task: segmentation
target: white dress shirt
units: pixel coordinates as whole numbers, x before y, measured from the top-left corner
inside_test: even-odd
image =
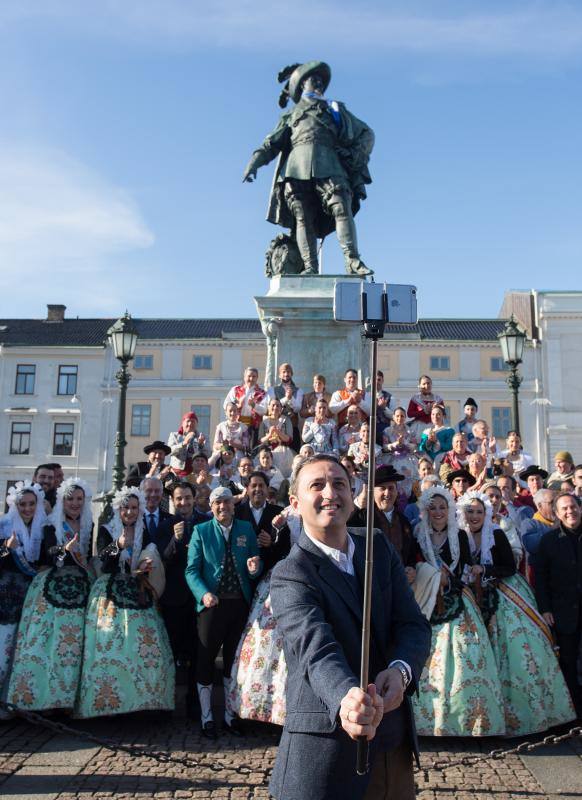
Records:
[[[256,523],[258,526],[266,506],[266,502],[260,508],[256,508],[250,503],[250,508]]]

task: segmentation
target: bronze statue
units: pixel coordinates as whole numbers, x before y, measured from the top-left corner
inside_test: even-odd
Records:
[[[367,125],[349,112],[343,103],[325,99],[324,93],[331,79],[331,69],[325,62],[313,61],[286,67],[278,75],[279,83],[287,81],[279,99],[279,105],[284,109],[290,97],[295,103],[295,108],[282,114],[277,126],[254,153],[243,175],[243,181],[251,182],[256,178],[257,170],[279,156],[269,203],[268,220],[291,230],[291,241],[285,240],[286,253],[296,245],[302,263],[302,275],[318,274],[317,242],[335,229],[344,256],[347,273],[362,276],[373,274],[359,256],[354,216],[366,194],[365,185],[371,183],[368,162],[374,143],[374,133]],[[276,238],[271,244],[267,260],[273,260],[273,248],[279,245]]]

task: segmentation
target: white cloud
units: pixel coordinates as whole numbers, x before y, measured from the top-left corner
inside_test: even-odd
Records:
[[[412,3],[343,3],[338,0],[296,0],[291,6],[287,0],[216,0],[212,3],[200,0],[106,0],[88,7],[77,0],[20,0],[18,4],[0,8],[0,25],[40,18],[56,22],[60,28],[158,46],[220,46],[239,49],[260,48],[289,52],[293,49],[314,51],[366,47],[384,51],[404,51],[474,55],[508,55],[537,56],[561,59],[582,54],[582,11],[571,4],[546,0],[502,4],[466,2]]]
[[[46,148],[26,147],[0,142],[0,291],[12,291],[18,278],[24,275],[34,275],[36,280],[27,282],[27,295],[35,291],[44,302],[48,289],[66,292],[74,300],[92,293],[92,305],[105,308],[115,294],[117,276],[112,265],[124,253],[150,247],[155,240],[132,199],[126,191],[110,184],[92,170],[61,151]]]

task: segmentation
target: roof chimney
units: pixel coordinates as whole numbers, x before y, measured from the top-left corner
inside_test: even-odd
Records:
[[[46,322],[53,322],[60,323],[64,321],[66,306],[59,304],[47,304],[47,315]]]

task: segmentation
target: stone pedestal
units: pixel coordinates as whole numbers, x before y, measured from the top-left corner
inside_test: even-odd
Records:
[[[271,279],[268,294],[254,298],[261,323],[267,339],[267,363],[265,384],[267,388],[277,381],[277,366],[288,361],[293,366],[295,383],[306,392],[311,390],[313,375],[319,372],[326,377],[328,392],[344,386],[343,377],[347,368],[358,370],[361,387],[369,375],[369,365],[368,344],[361,334],[361,326],[355,323],[336,323],[333,318],[334,285],[336,280],[362,281],[360,277],[341,275],[320,275],[316,276],[276,276]]]

